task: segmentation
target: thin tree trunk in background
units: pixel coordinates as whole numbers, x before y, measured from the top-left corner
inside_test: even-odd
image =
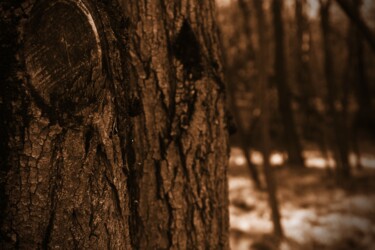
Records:
[[[238,0],[239,9],[240,9],[243,19],[244,22],[243,25],[244,32],[247,39],[246,48],[247,46],[247,51],[249,55],[249,59],[251,60],[255,60],[255,51],[252,42],[251,19],[251,12],[249,7],[245,0]]]
[[[313,119],[315,110],[314,109],[312,100],[315,96],[313,89],[310,68],[310,50],[311,42],[309,26],[308,21],[306,15],[306,0],[295,0],[295,14],[296,36],[296,52],[295,69],[297,77],[296,76],[297,83],[299,87],[299,98],[301,105],[302,117],[303,119],[302,124],[302,128],[303,134],[307,137],[311,136],[311,129],[316,121]]]
[[[251,161],[251,156],[249,150],[249,145],[250,143],[246,141],[246,134],[241,122],[241,118],[235,100],[236,100],[235,91],[236,91],[233,85],[233,83],[228,83],[229,101],[230,108],[233,114],[234,118],[236,122],[237,132],[239,137],[240,147],[242,151],[244,156],[252,178],[257,189],[261,189],[262,186],[260,180],[258,171],[256,167]],[[222,54],[225,54],[224,50]]]
[[[0,123],[1,127],[0,156],[0,249],[187,249],[193,247],[201,249],[229,249],[228,230],[229,230],[227,172],[228,154],[224,92],[218,35],[214,15],[214,1],[118,1],[91,1],[41,0],[36,3],[32,1],[4,1],[0,3],[0,61]]]
[[[362,33],[356,25],[352,22],[353,35],[352,33],[353,39],[354,61],[355,63],[353,68],[355,76],[354,87],[355,91],[357,95],[357,100],[359,107],[356,120],[354,124],[354,133],[357,134],[358,127],[366,128],[369,131],[373,131],[375,124],[375,116],[371,99],[371,89],[366,75],[365,54],[366,53],[363,39],[364,37]],[[355,15],[362,19],[362,17],[360,9],[362,5],[362,1],[357,0],[357,1],[352,0],[352,3],[354,10]],[[356,141],[357,144],[357,139],[355,135]]]
[[[356,32],[356,52],[357,58],[355,70],[356,74],[356,78],[355,87],[357,87],[357,100],[359,104],[359,110],[351,128],[351,139],[354,151],[356,155],[357,161],[357,169],[362,169],[360,146],[359,140],[358,136],[359,136],[358,132],[362,124],[364,124],[366,128],[372,131],[374,124],[375,117],[372,111],[372,107],[370,94],[370,90],[367,79],[366,75],[366,71],[364,61],[364,45],[362,40],[362,36]]]
[[[371,94],[369,84],[367,80],[366,73],[366,69],[364,61],[364,56],[365,50],[363,42],[363,37],[359,30],[352,24],[354,44],[354,48],[355,50],[354,54],[356,57],[354,61],[357,63],[354,66],[356,77],[356,84],[355,84],[357,91],[356,90],[357,96],[357,100],[359,104],[360,112],[363,117],[371,117]],[[361,6],[360,1],[353,1],[355,4],[355,9],[356,15],[361,16],[360,11]]]
[[[258,171],[255,165],[251,162],[251,158],[250,149],[251,143],[247,139],[247,134],[242,123],[240,115],[238,108],[236,104],[236,97],[235,95],[236,89],[233,83],[229,83],[228,89],[231,98],[230,99],[232,110],[237,125],[240,144],[242,150],[246,160],[246,162],[253,180],[257,189],[261,189],[261,184]],[[248,56],[248,60],[255,60],[255,53],[254,49],[252,45],[251,37],[250,20],[250,11],[247,5],[244,0],[239,0],[238,2],[242,15],[244,21],[243,26],[244,31],[247,38],[246,44]],[[222,50],[224,55],[226,51]]]
[[[262,149],[264,170],[271,211],[275,235],[279,237],[283,237],[283,230],[281,225],[279,207],[277,199],[277,194],[276,185],[270,163],[270,150],[269,123],[268,90],[266,66],[267,65],[268,57],[265,34],[266,30],[262,1],[255,0],[253,3],[256,10],[258,33],[259,49],[259,53],[257,57],[257,63],[259,75],[260,94],[261,104],[261,115],[260,117],[261,121]]]
[[[283,0],[273,0],[272,3],[275,49],[275,63],[274,67],[275,71],[275,77],[278,93],[278,100],[279,108],[283,124],[284,136],[284,142],[286,146],[288,154],[288,162],[291,166],[298,167],[304,167],[304,160],[302,154],[302,148],[298,136],[294,119],[293,111],[291,105],[291,97],[289,87],[287,81],[286,66],[286,62],[284,54],[284,35],[283,20],[281,14],[282,12]]]
[[[318,103],[321,98],[317,96],[314,102],[314,109],[313,116],[312,120],[314,121],[311,125],[314,129],[314,133],[312,137],[314,139],[316,139],[323,158],[325,161],[325,167],[330,174],[329,163],[328,165],[329,159],[329,144],[328,135],[329,133],[326,124],[327,117],[326,112],[323,107],[318,107],[323,105]],[[310,29],[310,56],[311,66],[320,64],[319,60],[317,56],[318,48],[313,41],[314,40],[312,31]],[[314,86],[319,81],[317,78],[317,74],[312,74],[311,79]]]
[[[350,127],[349,132],[349,136],[353,151],[356,156],[356,169],[362,169],[361,160],[361,153],[360,151],[357,132],[359,128],[360,122],[370,118],[371,102],[370,93],[364,65],[364,47],[362,35],[354,23],[351,22],[348,31],[348,47],[349,51],[348,68],[346,71],[349,76],[345,78],[346,82],[345,84],[351,86],[346,86],[347,92],[347,100],[349,96],[350,89],[354,89],[357,97],[357,101],[359,105],[359,110]],[[352,3],[355,9],[356,14],[360,17],[360,8],[362,4],[361,1],[352,0]],[[343,99],[347,106],[349,105],[344,97]],[[346,80],[350,78],[350,82]],[[347,110],[350,107],[346,107]]]
[[[350,168],[348,156],[347,131],[345,123],[340,115],[339,111],[336,108],[335,104],[338,100],[334,73],[332,51],[330,39],[330,17],[329,13],[331,4],[331,0],[320,0],[320,5],[321,25],[323,38],[324,60],[324,70],[326,78],[327,90],[328,94],[327,99],[329,111],[332,117],[332,134],[334,139],[332,144],[334,147],[333,149],[335,157],[336,165],[339,177],[348,178],[350,175]]]
[[[310,35],[308,22],[307,20],[305,8],[306,8],[306,0],[295,0],[295,4],[296,28],[296,39],[297,43],[296,48],[296,70],[298,85],[300,86],[300,90],[302,97],[306,103],[305,105],[309,105],[309,98],[314,94],[312,90],[310,72],[309,62],[310,46]]]
[[[366,69],[364,61],[364,54],[365,52],[362,37],[357,31],[355,34],[356,54],[357,58],[356,59],[357,64],[355,65],[356,77],[357,81],[355,87],[357,87],[357,100],[359,104],[359,111],[364,119],[368,119],[373,117],[374,115],[371,110],[371,93],[369,85],[367,80],[366,73]]]

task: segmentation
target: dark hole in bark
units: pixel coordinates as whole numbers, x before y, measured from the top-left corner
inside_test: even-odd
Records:
[[[201,58],[201,51],[199,43],[188,21],[184,20],[183,24],[174,42],[173,47],[173,51],[176,58],[183,64],[184,68],[184,78],[190,80],[194,81],[199,80],[202,76],[203,68]]]
[[[134,117],[139,115],[143,112],[143,108],[142,103],[140,99],[136,97],[132,98],[130,98],[129,111],[130,112],[128,112],[131,117]]]
[[[86,155],[89,151],[90,147],[90,143],[93,136],[93,130],[94,129],[90,128],[86,131],[85,136],[85,153]]]

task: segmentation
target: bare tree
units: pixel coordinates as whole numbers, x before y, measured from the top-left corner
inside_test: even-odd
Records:
[[[356,163],[358,169],[362,169],[361,160],[360,162],[361,156],[360,147],[358,137],[358,132],[361,125],[371,119],[371,103],[370,90],[366,74],[366,69],[364,59],[364,44],[363,37],[361,33],[353,22],[351,22],[348,28],[348,56],[347,65],[344,74],[344,95],[342,99],[343,107],[344,119],[348,121],[348,125],[349,145],[356,155],[357,159]],[[359,109],[354,119],[350,119],[349,104],[350,93],[353,89],[356,94]],[[360,8],[362,4],[361,1],[353,0],[355,11],[360,17]]]
[[[295,69],[297,85],[299,90],[299,101],[302,113],[302,131],[304,136],[311,137],[311,133],[314,128],[316,122],[315,115],[316,111],[313,105],[313,99],[316,95],[314,87],[312,86],[312,82],[310,64],[310,57],[311,37],[309,23],[307,16],[307,4],[306,0],[295,0],[295,14],[296,36],[296,44],[295,48],[296,52]]]
[[[251,142],[249,142],[249,136],[245,136],[253,131],[251,131],[253,126],[250,126],[249,131],[245,131],[245,129],[242,123],[240,114],[237,105],[236,107],[235,87],[233,83],[229,83],[229,88],[228,86],[229,93],[231,97],[231,101],[232,111],[237,124],[239,139],[242,151],[244,155],[252,178],[257,189],[261,189],[261,184],[258,171],[255,165],[252,163],[251,158],[250,150]],[[248,60],[255,60],[255,51],[252,44],[251,37],[252,33],[250,23],[250,10],[248,4],[243,0],[239,0],[238,3],[240,9],[244,20],[243,27],[246,38],[247,38],[246,45],[248,57]],[[255,124],[254,120],[251,125]]]
[[[265,33],[266,27],[264,18],[264,14],[262,2],[254,0],[254,6],[256,11],[258,32],[259,52],[257,58],[257,63],[259,74],[258,78],[260,87],[261,111],[261,118],[262,149],[264,170],[271,211],[275,235],[279,237],[283,237],[283,230],[281,225],[279,207],[277,197],[276,184],[273,175],[269,159],[270,159],[270,151],[269,120],[269,113],[267,83],[267,75],[266,68],[268,57]]]
[[[336,108],[336,104],[338,101],[335,77],[333,65],[334,61],[333,60],[330,36],[331,31],[330,24],[330,12],[331,0],[320,0],[320,5],[321,25],[323,38],[324,60],[324,69],[326,80],[328,97],[327,95],[327,101],[329,109],[329,114],[331,114],[332,120],[332,132],[333,136],[332,143],[339,176],[340,177],[346,178],[350,176],[350,172],[347,138],[347,130],[345,122],[340,111]]]
[[[282,12],[283,0],[272,0],[273,21],[275,44],[275,60],[274,64],[275,74],[275,79],[278,92],[278,100],[280,115],[281,113],[284,132],[284,141],[286,145],[288,154],[288,161],[291,166],[304,167],[304,160],[302,154],[302,148],[298,136],[294,119],[293,111],[291,105],[291,96],[287,78],[284,50],[284,35],[283,20],[281,14]]]

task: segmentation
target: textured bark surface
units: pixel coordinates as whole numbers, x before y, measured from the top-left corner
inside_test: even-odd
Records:
[[[219,46],[214,17],[214,1],[124,1],[109,3],[105,1],[42,0],[38,1],[8,1],[0,4],[1,22],[1,55],[0,109],[1,113],[0,226],[0,245],[6,249],[62,248],[70,249],[228,249],[228,211],[226,170],[228,150]]]

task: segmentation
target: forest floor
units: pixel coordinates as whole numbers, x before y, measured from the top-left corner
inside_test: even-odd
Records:
[[[274,175],[277,183],[283,229],[286,237],[280,241],[272,235],[272,224],[270,217],[267,192],[256,190],[249,176],[248,170],[241,152],[238,148],[232,148],[229,172],[229,191],[231,235],[231,250],[264,249],[298,250],[303,249],[328,249],[332,250],[375,249],[375,156],[370,154],[363,155],[362,163],[364,167],[362,170],[354,170],[352,178],[344,183],[338,183],[323,166],[324,160],[320,158],[316,152],[311,152],[306,155],[309,167],[302,169],[295,169],[280,167],[282,163],[282,156],[275,154],[270,161],[279,166],[274,168]],[[259,163],[259,158],[252,161]]]

